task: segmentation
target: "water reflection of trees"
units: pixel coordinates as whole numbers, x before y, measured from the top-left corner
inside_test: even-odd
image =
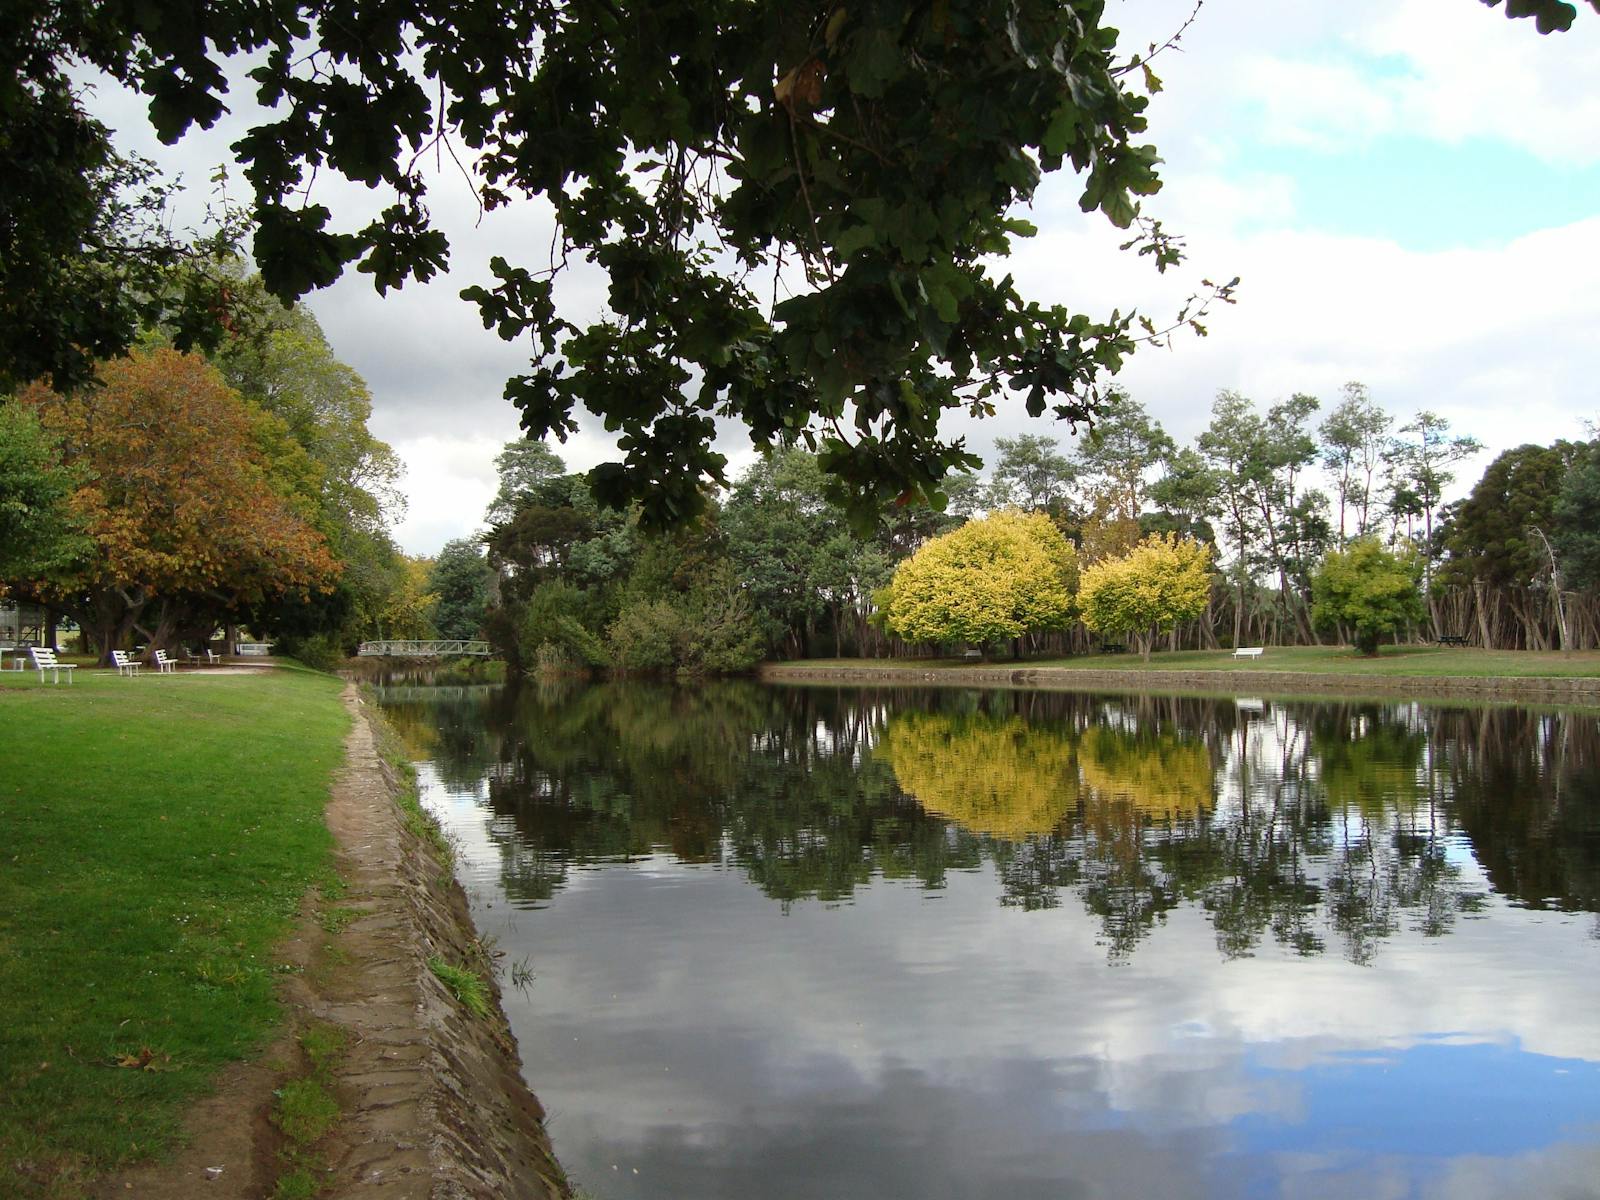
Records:
[[[1600,907],[1600,722],[1588,716],[1509,709],[1428,709],[1408,704],[1273,702],[1246,705],[1200,698],[766,688],[734,683],[681,689],[630,683],[507,694],[471,713],[447,713],[434,754],[445,779],[486,778],[509,893],[525,900],[548,899],[574,869],[668,851],[681,861],[741,872],[773,899],[839,901],[877,876],[939,889],[951,873],[993,862],[1005,905],[1037,910],[1072,901],[1094,916],[1110,954],[1128,955],[1181,905],[1205,912],[1223,956],[1247,956],[1269,941],[1308,956],[1333,947],[1355,962],[1368,962],[1401,931],[1437,937],[1485,901],[1478,867],[1494,889],[1521,904],[1593,911]],[[495,730],[473,738],[460,728],[475,719]]]

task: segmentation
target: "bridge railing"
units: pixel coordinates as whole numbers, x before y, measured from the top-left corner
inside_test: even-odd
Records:
[[[445,639],[441,640],[375,640],[361,643],[357,653],[361,656],[410,658],[425,657],[487,656],[491,654],[489,643],[485,640]]]

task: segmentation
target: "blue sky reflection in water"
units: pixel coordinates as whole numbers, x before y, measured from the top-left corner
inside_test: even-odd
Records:
[[[682,691],[638,685],[526,692],[389,690],[385,700],[420,761],[427,801],[458,839],[480,928],[537,975],[527,993],[506,992],[528,1076],[548,1108],[558,1156],[594,1197],[1600,1197],[1600,721],[1594,715],[1372,703],[1263,702],[1060,694],[772,689],[737,683]]]

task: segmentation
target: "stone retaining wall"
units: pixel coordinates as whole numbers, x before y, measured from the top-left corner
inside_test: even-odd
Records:
[[[406,783],[394,777],[376,751],[373,714],[348,685],[344,699],[357,719],[347,742],[347,764],[329,811],[351,904],[365,912],[350,928],[355,970],[345,993],[322,997],[318,1016],[354,1034],[337,1081],[348,1102],[338,1147],[330,1156],[331,1196],[431,1200],[564,1200],[570,1193],[543,1127],[544,1112],[522,1078],[516,1047],[461,889],[419,838],[406,829],[395,797]],[[492,1006],[487,1018],[472,1015],[429,970],[432,957],[478,969],[488,977]]]
[[[1201,671],[985,666],[966,667],[812,666],[797,664],[766,664],[761,670],[761,679],[776,682],[821,682],[983,687],[1018,687],[1061,690],[1180,691],[1259,695],[1323,694],[1579,704],[1600,703],[1600,677],[1476,677],[1400,675],[1349,675],[1252,670]]]

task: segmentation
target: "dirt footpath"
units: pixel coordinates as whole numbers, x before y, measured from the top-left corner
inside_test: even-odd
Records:
[[[323,1197],[369,1197],[375,1200],[560,1200],[570,1194],[542,1127],[543,1110],[521,1079],[515,1047],[495,994],[490,1019],[472,1017],[427,968],[430,957],[481,969],[484,963],[462,893],[421,840],[406,831],[395,798],[398,786],[376,752],[372,728],[353,684],[342,697],[355,718],[328,811],[344,893],[336,899],[308,901],[301,925],[280,956],[292,971],[287,988],[288,1030],[259,1060],[227,1071],[216,1092],[190,1115],[187,1146],[168,1161],[104,1179],[94,1195],[172,1200],[258,1200],[271,1196],[284,1166],[283,1141],[270,1120],[275,1089],[305,1073],[297,1034],[316,1024],[331,1024],[343,1031],[345,1048],[332,1085],[344,1115],[317,1148]]]

